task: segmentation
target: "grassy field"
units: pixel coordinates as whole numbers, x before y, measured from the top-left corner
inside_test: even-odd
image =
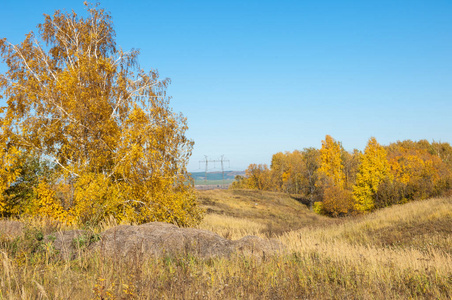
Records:
[[[283,193],[258,191],[256,190],[207,190],[209,191],[198,191],[198,199],[207,212],[203,222],[202,221],[201,228],[213,231],[225,237],[233,239],[237,239],[250,234],[265,237],[273,237],[281,235],[282,233],[306,227],[315,227],[338,223],[339,221],[312,213],[307,207],[288,195]]]
[[[61,226],[44,220],[28,220],[24,234],[14,239],[0,238],[0,299],[258,299],[452,299],[452,198],[433,199],[387,208],[365,216],[335,220],[313,214],[303,205],[285,194],[247,191],[212,190],[199,192],[199,198],[208,213],[199,227],[214,231],[227,238],[235,239],[251,234],[279,239],[286,247],[286,251],[280,255],[259,260],[254,258],[236,256],[229,259],[217,259],[201,260],[194,257],[169,257],[158,259],[144,260],[134,257],[122,258],[118,257],[108,258],[99,256],[94,253],[83,253],[77,260],[63,261],[39,238]],[[98,231],[114,226],[115,222],[109,221],[91,230]]]
[[[204,181],[206,180],[198,179],[200,180],[195,180],[194,184],[197,185],[228,185],[230,184],[235,180],[231,179],[226,179],[223,181],[222,179],[216,180],[210,180]]]
[[[190,173],[191,176],[194,180],[195,185],[224,185],[222,184],[228,185],[232,183],[235,179],[236,174],[237,175],[244,175],[244,171],[225,171],[224,174],[221,172],[208,172],[207,175],[207,180],[205,180],[206,176],[206,172],[194,172]]]

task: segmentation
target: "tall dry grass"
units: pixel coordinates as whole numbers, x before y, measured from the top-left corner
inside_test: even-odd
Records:
[[[263,233],[267,228],[264,224],[248,219],[243,219],[229,216],[225,215],[211,214],[207,214],[204,218],[202,222],[198,227],[202,229],[209,230],[215,232],[221,236],[231,240],[239,239],[247,235],[254,235],[262,237],[265,237]]]
[[[285,253],[260,260],[250,257],[235,256],[230,258],[202,260],[191,256],[158,258],[145,260],[140,257],[106,257],[80,249],[81,256],[74,260],[66,261],[59,258],[50,245],[44,244],[36,238],[40,231],[47,230],[44,223],[35,224],[38,228],[29,225],[23,235],[13,240],[0,239],[0,299],[329,299],[452,299],[451,233],[449,229],[451,224],[452,199],[432,199],[389,208],[358,218],[341,220],[340,224],[318,225],[284,233],[278,239],[288,247]],[[208,216],[201,227],[236,238],[261,231],[261,224],[253,220],[242,220],[236,217],[216,214]],[[117,225],[107,221],[102,227],[106,228]],[[404,238],[403,233],[410,237]]]

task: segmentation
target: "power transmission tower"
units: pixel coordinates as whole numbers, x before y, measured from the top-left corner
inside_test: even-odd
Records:
[[[205,156],[205,184],[207,184],[207,179],[208,165],[209,159],[208,161],[208,157],[207,155],[203,155]]]
[[[208,164],[211,163],[221,163],[222,177],[223,182],[223,186],[225,185],[224,170],[224,164],[225,162],[230,163],[230,161],[224,158],[224,155],[221,156],[221,159],[213,160],[209,160],[207,155],[204,155],[205,159],[199,161],[200,165],[201,163],[205,164],[205,184],[207,184],[207,180]]]

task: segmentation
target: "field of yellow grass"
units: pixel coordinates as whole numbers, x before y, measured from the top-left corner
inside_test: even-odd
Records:
[[[289,195],[284,193],[260,191],[256,190],[208,190],[198,192],[198,198],[201,204],[206,210],[206,214],[200,228],[213,231],[225,237],[233,239],[237,239],[247,235],[257,235],[263,237],[271,237],[278,236],[284,233],[302,228],[310,227],[310,228],[329,225],[338,223],[338,221],[327,217],[315,214],[305,206]]]
[[[211,230],[229,239],[237,239],[249,234],[278,239],[287,249],[280,255],[259,259],[237,255],[229,259],[223,258],[203,260],[191,256],[141,260],[137,257],[119,258],[106,258],[87,252],[72,261],[62,261],[48,248],[40,242],[38,236],[56,229],[54,224],[43,222],[29,222],[23,235],[12,240],[0,237],[0,299],[248,299],[452,299],[452,198],[431,199],[387,208],[367,215],[341,219],[332,219],[314,214],[296,200],[285,194],[250,191],[213,190],[199,192],[199,198],[207,213],[199,228]],[[114,222],[107,222],[93,231],[115,226]]]
[[[290,197],[276,193],[264,193],[267,198],[274,197],[278,199],[279,203],[287,206],[294,205],[287,212],[289,221],[294,218],[293,213],[298,214],[300,221],[296,224],[300,229],[287,231],[277,238],[287,246],[290,253],[294,253],[312,263],[313,256],[324,262],[333,263],[341,270],[341,274],[354,274],[349,280],[356,280],[361,277],[362,281],[373,282],[379,286],[383,283],[389,290],[376,291],[374,287],[369,289],[369,296],[363,291],[362,298],[375,297],[383,299],[390,295],[395,298],[400,297],[399,291],[389,288],[404,276],[408,276],[410,284],[414,284],[416,292],[409,297],[444,298],[452,297],[452,198],[444,198],[415,202],[383,209],[368,215],[338,220],[333,220],[319,216],[313,217],[311,212],[301,205],[291,201]],[[235,239],[248,235],[262,235],[266,234],[265,220],[252,218],[246,219],[234,215],[231,209],[221,215],[212,211],[199,226],[226,236],[230,235]],[[437,290],[431,287],[436,285],[428,277],[444,279],[444,291],[450,290],[443,295],[439,286]],[[222,195],[223,205],[227,205],[232,199]],[[204,195],[204,197],[215,198],[220,193],[210,192],[215,195]],[[252,207],[252,203],[240,205],[246,208]],[[272,211],[268,203],[263,210]],[[311,217],[310,222],[306,222],[307,216]],[[239,195],[245,191],[236,191]],[[234,193],[227,191],[222,194]],[[249,193],[263,193],[247,191]]]

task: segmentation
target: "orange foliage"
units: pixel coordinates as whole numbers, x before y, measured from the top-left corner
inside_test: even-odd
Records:
[[[448,182],[452,181],[452,173],[447,161],[447,155],[444,157],[446,161],[442,160],[440,155],[434,155],[435,151],[432,145],[426,141],[413,142],[411,141],[405,141],[392,144],[388,147],[389,154],[388,155],[389,163],[391,167],[391,171],[396,181],[400,183],[404,186],[403,197],[407,199],[423,199],[440,194],[448,186]]]
[[[324,192],[324,198],[322,206],[324,214],[330,215],[334,217],[347,215],[354,211],[354,201],[353,196],[351,191],[340,188],[336,186],[332,186],[326,188]]]
[[[447,143],[428,142],[424,140],[418,142],[406,141],[393,143],[386,147],[379,145],[375,138],[371,138],[363,154],[356,150],[348,152],[343,149],[340,143],[334,140],[331,136],[327,135],[320,150],[309,148],[302,151],[280,152],[273,155],[270,171],[265,165],[250,165],[244,177],[238,177],[231,187],[236,188],[248,188],[281,191],[297,194],[303,203],[307,204],[317,212],[333,216],[341,216],[360,211],[364,212],[398,203],[440,195],[452,189],[452,147]]]

